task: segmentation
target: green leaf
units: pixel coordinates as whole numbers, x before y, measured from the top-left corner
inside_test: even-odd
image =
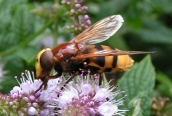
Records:
[[[172,34],[172,30],[161,23],[157,21],[148,21],[145,23],[146,27],[141,29],[136,29],[138,30],[134,29],[133,31],[137,33],[141,38],[142,39],[146,42],[153,43],[168,44],[172,44],[172,38],[171,40]]]
[[[163,12],[165,14],[169,13],[170,15],[172,11],[171,2],[171,0],[155,0],[157,1],[153,1],[152,5],[154,9],[158,12],[159,10],[159,12]]]
[[[157,81],[158,81],[163,85],[169,88],[172,88],[172,82],[170,78],[168,76],[161,72],[158,72],[156,76]]]
[[[142,102],[141,99],[144,95],[144,93],[140,93],[139,95],[132,99],[129,103],[129,107],[132,108],[132,112],[133,110],[132,115],[133,116],[142,116],[142,112],[141,103]]]
[[[170,78],[168,76],[161,72],[158,72],[156,76],[157,81],[161,84],[159,84],[157,85],[157,89],[158,91],[156,92],[159,92],[164,95],[169,97],[172,98],[172,89],[171,91],[172,87],[172,82]]]
[[[33,47],[27,47],[25,48],[19,49],[18,54],[18,56],[22,58],[23,59],[28,63],[32,62],[36,57],[36,56],[39,51],[37,50]]]
[[[53,24],[53,21],[49,20],[51,21],[46,22],[46,24],[38,31],[34,34],[28,39],[26,39],[22,41],[16,45],[9,48],[1,52],[0,53],[1,56],[6,56],[10,55],[14,53],[16,53],[17,50],[21,47],[28,45],[28,43],[29,43],[35,39],[35,38],[41,34],[49,27]],[[32,43],[31,45],[33,45]]]
[[[128,104],[133,104],[136,99],[136,105],[141,111],[143,113],[138,115],[149,116],[150,114],[151,107],[153,95],[153,90],[155,83],[155,73],[153,65],[152,65],[150,56],[149,55],[143,59],[140,63],[134,65],[134,67],[129,71],[125,73],[118,83],[119,89],[125,91],[125,93],[127,96],[125,100],[124,105],[125,109],[129,109],[130,111],[126,114],[129,116],[133,115],[134,116],[133,114],[137,114],[137,112],[135,112],[137,108],[132,108],[134,107]],[[133,103],[130,102],[134,101],[133,102]]]
[[[12,31],[15,32],[16,36],[16,38],[20,40],[22,39],[26,39],[28,38],[33,34],[34,30],[34,18],[31,13],[26,6],[27,5],[23,5],[18,8],[16,13],[13,18],[14,18],[12,22]]]
[[[108,43],[108,45],[114,48],[117,48],[123,50],[129,50],[129,47],[128,47],[126,42],[122,37],[118,36],[117,37],[117,33],[116,35],[110,38],[106,43]]]

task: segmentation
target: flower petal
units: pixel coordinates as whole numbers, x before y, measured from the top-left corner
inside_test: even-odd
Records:
[[[117,105],[116,105],[111,102],[105,102],[98,107],[98,112],[102,115],[107,116],[111,116],[117,113],[118,112],[118,108]]]

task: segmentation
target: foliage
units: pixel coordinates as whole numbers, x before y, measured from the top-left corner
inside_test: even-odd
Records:
[[[139,1],[133,0],[94,0],[96,1],[86,0],[82,3],[88,7],[88,15],[90,16],[90,20],[94,23],[99,20],[110,15],[117,14],[121,14],[125,21],[121,29],[110,39],[100,44],[103,44],[118,48],[123,50],[156,51],[154,54],[151,54],[152,62],[151,64],[150,55],[145,58],[139,63],[134,66],[131,71],[125,73],[119,83],[119,88],[122,88],[129,95],[126,97],[125,108],[134,112],[129,112],[128,115],[135,115],[137,109],[139,115],[148,115],[169,114],[172,105],[172,101],[168,101],[167,105],[163,106],[161,110],[154,108],[152,110],[159,113],[150,112],[150,110],[153,97],[156,98],[162,97],[163,98],[172,98],[172,94],[171,90],[172,86],[172,82],[170,77],[172,77],[172,64],[170,55],[172,51],[172,46],[171,48],[172,40],[171,38],[172,34],[172,25],[171,21],[172,17],[172,4],[170,0],[155,0],[157,1],[143,0]],[[1,77],[6,79],[0,83],[0,91],[3,93],[9,93],[9,91],[16,83],[12,77],[16,75],[20,75],[21,72],[26,69],[31,70],[35,70],[34,66],[35,64],[35,57],[40,50],[45,47],[53,47],[57,45],[62,41],[68,41],[73,38],[76,32],[72,33],[64,27],[74,24],[73,20],[69,14],[69,8],[61,4],[61,0],[0,0],[0,65],[4,65],[3,71],[8,72],[3,76]],[[140,61],[145,55],[136,55],[132,56],[136,62]],[[152,64],[154,65],[155,69],[158,73],[155,72]],[[156,75],[156,81],[153,79]]]
[[[125,73],[121,79],[118,83],[119,89],[124,90],[126,93],[127,94],[126,101],[124,104],[125,105],[125,109],[129,109],[130,112],[126,115],[131,116],[129,115],[137,116],[139,115],[148,116],[150,115],[150,111],[152,102],[153,94],[153,90],[155,83],[155,72],[150,60],[150,56],[148,56],[142,60],[139,64],[135,64],[135,65],[131,70],[131,71]],[[138,113],[135,111],[136,109],[138,112]]]

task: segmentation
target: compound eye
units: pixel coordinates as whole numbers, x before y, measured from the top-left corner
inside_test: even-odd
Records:
[[[53,53],[49,50],[48,50],[44,52],[43,52],[40,58],[40,63],[42,68],[46,71],[51,71],[54,66],[54,57]]]

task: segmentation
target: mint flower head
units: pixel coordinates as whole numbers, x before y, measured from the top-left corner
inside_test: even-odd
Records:
[[[16,76],[15,77],[19,85],[19,86],[12,87],[14,88],[10,91],[10,94],[6,95],[0,94],[0,115],[9,115],[26,116],[24,115],[31,116],[47,116],[51,113],[49,109],[46,107],[47,103],[48,101],[49,103],[50,96],[47,96],[47,98],[45,98],[45,93],[51,95],[55,93],[51,92],[48,92],[53,90],[53,88],[57,88],[57,86],[55,86],[59,84],[54,84],[54,81],[52,83],[51,79],[48,83],[48,88],[47,90],[43,90],[36,93],[35,92],[40,86],[42,83],[42,81],[34,78],[34,73],[31,74],[30,72],[26,70],[24,74],[23,72],[21,75],[21,79]],[[59,82],[59,81],[55,79],[56,80],[55,82]]]
[[[99,86],[99,79],[97,79],[97,76],[92,76],[88,74],[87,76],[79,76],[75,77],[75,81],[72,81],[66,85],[62,91],[57,92],[57,94],[58,95],[54,96],[52,104],[50,104],[46,107],[54,107],[54,115],[69,116],[105,116],[124,115],[127,110],[120,110],[118,107],[123,104],[124,100],[122,99],[124,98],[117,100],[114,98],[121,93],[122,93],[122,91],[118,91],[114,92],[114,91],[116,87],[105,86],[103,85]]]
[[[36,89],[40,86],[42,82],[39,80],[35,80],[33,74],[32,77],[29,71],[25,71],[27,72],[21,74],[21,78],[18,78],[16,75],[15,77],[17,81],[19,84],[19,86],[15,86],[10,92],[10,94],[6,95],[1,95],[0,102],[1,107],[0,108],[1,111],[0,112],[1,115],[18,115],[23,116],[27,115],[30,116],[35,115],[40,116],[44,113],[45,114],[49,112],[45,107],[45,101],[40,100],[41,93],[40,92],[36,93],[35,92]]]
[[[49,80],[47,84],[47,89],[42,88],[39,92],[34,92],[39,88],[43,81],[34,78],[34,73],[30,73],[30,72],[26,70],[25,73],[22,73],[21,78],[15,77],[20,86],[15,86],[10,92],[10,94],[4,95],[0,93],[0,115],[10,115],[23,116],[27,115],[28,116],[114,116],[118,115],[123,116],[127,110],[120,110],[119,107],[124,102],[123,98],[119,99],[115,97],[124,91],[113,91],[117,88],[115,86],[103,85],[99,85],[99,77],[96,75],[90,75],[90,71],[85,77],[83,74],[76,76],[73,80],[66,84],[67,79],[64,75],[56,79]]]
[[[68,9],[67,11],[68,17],[72,18],[75,23],[75,24],[65,26],[65,28],[70,32],[74,32],[72,33],[78,34],[85,30],[86,29],[91,25],[91,21],[89,15],[87,14],[88,10],[88,7],[85,5],[83,5],[84,0],[61,0],[62,5],[66,6],[67,10]]]

